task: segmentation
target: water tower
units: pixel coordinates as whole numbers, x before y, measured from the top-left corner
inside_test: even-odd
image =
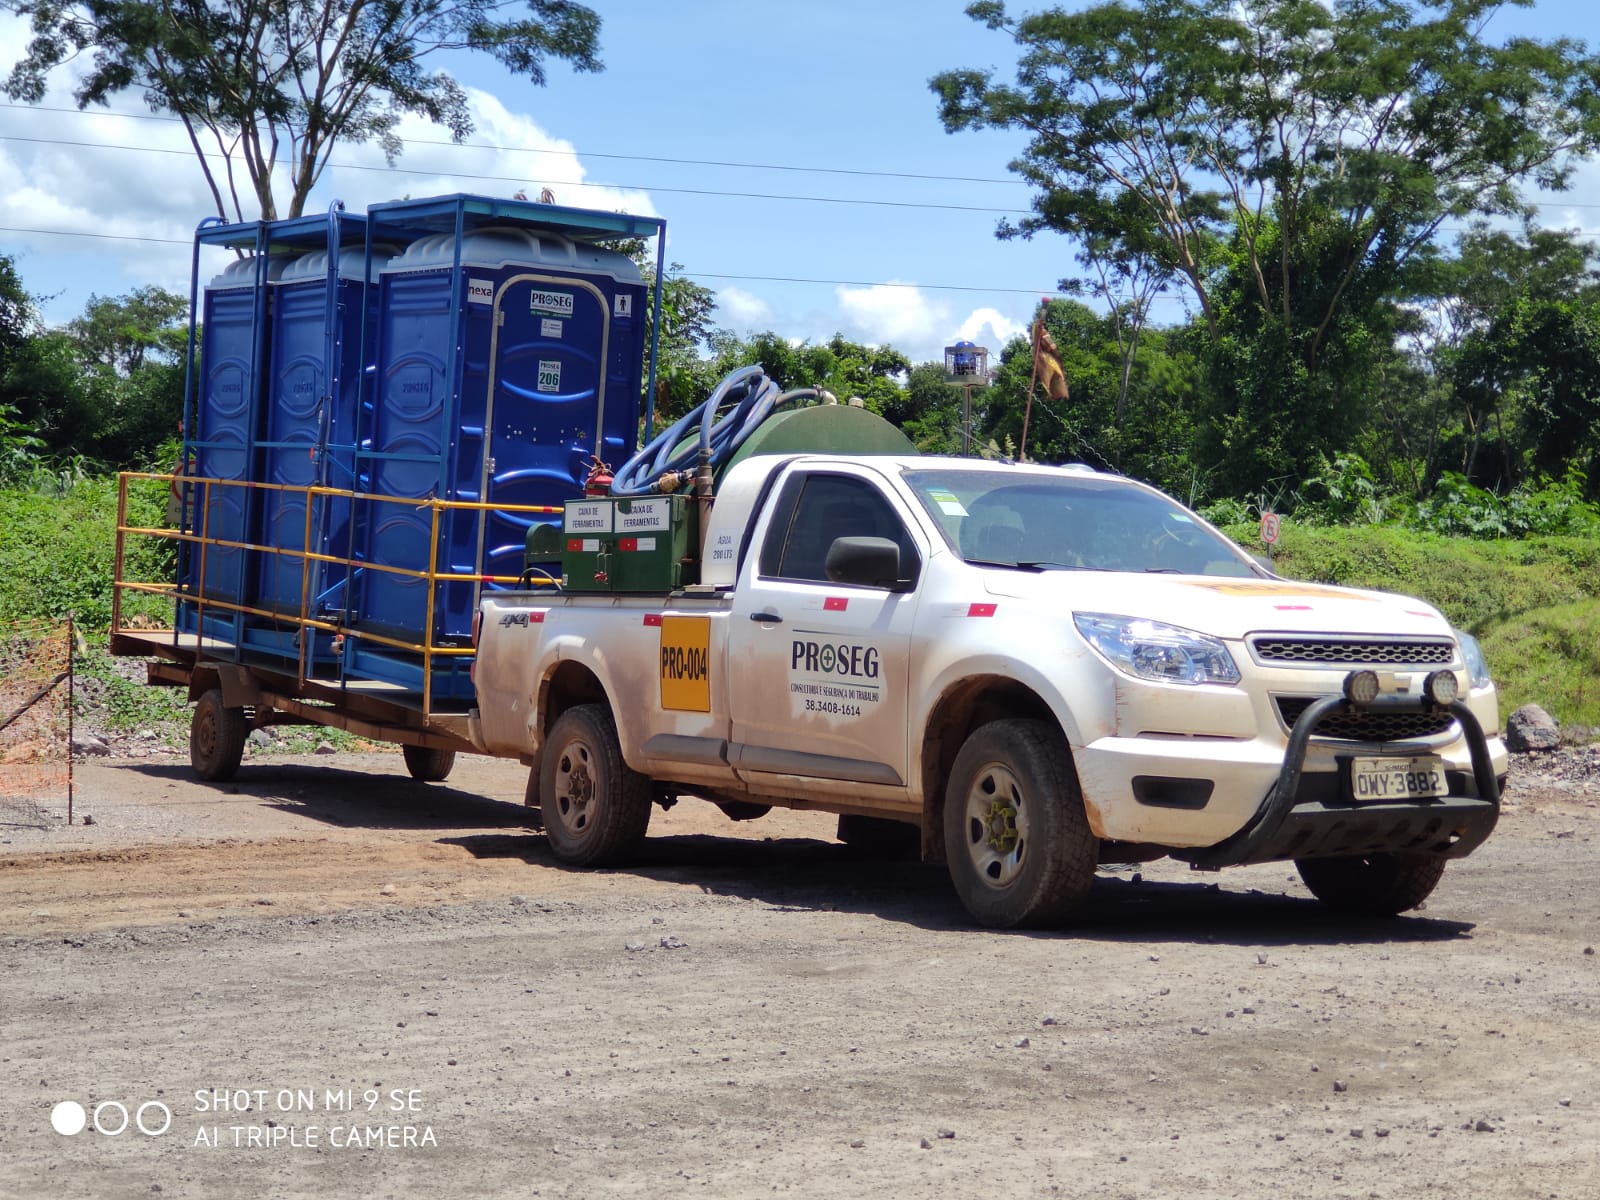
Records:
[[[973,389],[989,386],[991,378],[988,362],[989,350],[985,347],[979,346],[969,340],[960,340],[944,349],[945,378],[947,382],[961,387],[963,391],[962,456],[971,456],[971,405]]]

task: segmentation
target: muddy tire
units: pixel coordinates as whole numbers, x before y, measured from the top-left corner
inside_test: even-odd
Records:
[[[1068,745],[1054,725],[1032,720],[1007,720],[983,725],[966,740],[956,758],[946,790],[944,824],[949,871],[962,902],[979,923],[990,928],[1049,927],[1061,924],[1086,899],[1095,875],[1099,844],[1089,828]]]
[[[439,782],[445,780],[452,770],[456,757],[456,751],[406,744],[401,747],[406,768],[413,779],[424,782]]]
[[[1329,908],[1347,915],[1373,917],[1394,916],[1420,905],[1432,892],[1442,877],[1447,860],[1441,857],[1402,853],[1380,853],[1361,856],[1297,859],[1296,867],[1307,888]]]
[[[622,756],[613,718],[605,705],[587,704],[571,708],[557,720],[542,750],[539,796],[546,837],[556,859],[573,866],[617,865],[635,853],[646,832],[651,812],[651,780],[628,767]]]
[[[209,689],[199,698],[192,718],[189,743],[191,767],[200,779],[212,782],[227,781],[234,777],[240,765],[248,732],[248,721],[242,708],[225,706],[220,689]]]

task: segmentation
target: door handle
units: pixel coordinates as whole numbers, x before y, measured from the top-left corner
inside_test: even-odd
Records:
[[[765,623],[781,623],[782,618],[779,614],[772,612],[758,612],[750,614],[750,620]]]

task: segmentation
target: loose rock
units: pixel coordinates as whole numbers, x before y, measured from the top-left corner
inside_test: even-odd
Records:
[[[1559,728],[1553,718],[1538,705],[1528,704],[1519,708],[1507,718],[1505,742],[1508,750],[1518,753],[1556,750],[1559,746]]]

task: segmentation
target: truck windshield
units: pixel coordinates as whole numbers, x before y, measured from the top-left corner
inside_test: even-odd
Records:
[[[966,562],[1027,570],[1071,569],[1250,577],[1264,574],[1244,552],[1173,500],[1126,480],[1105,476],[1024,474],[1010,470],[937,470],[908,470],[904,476],[951,546]]]

